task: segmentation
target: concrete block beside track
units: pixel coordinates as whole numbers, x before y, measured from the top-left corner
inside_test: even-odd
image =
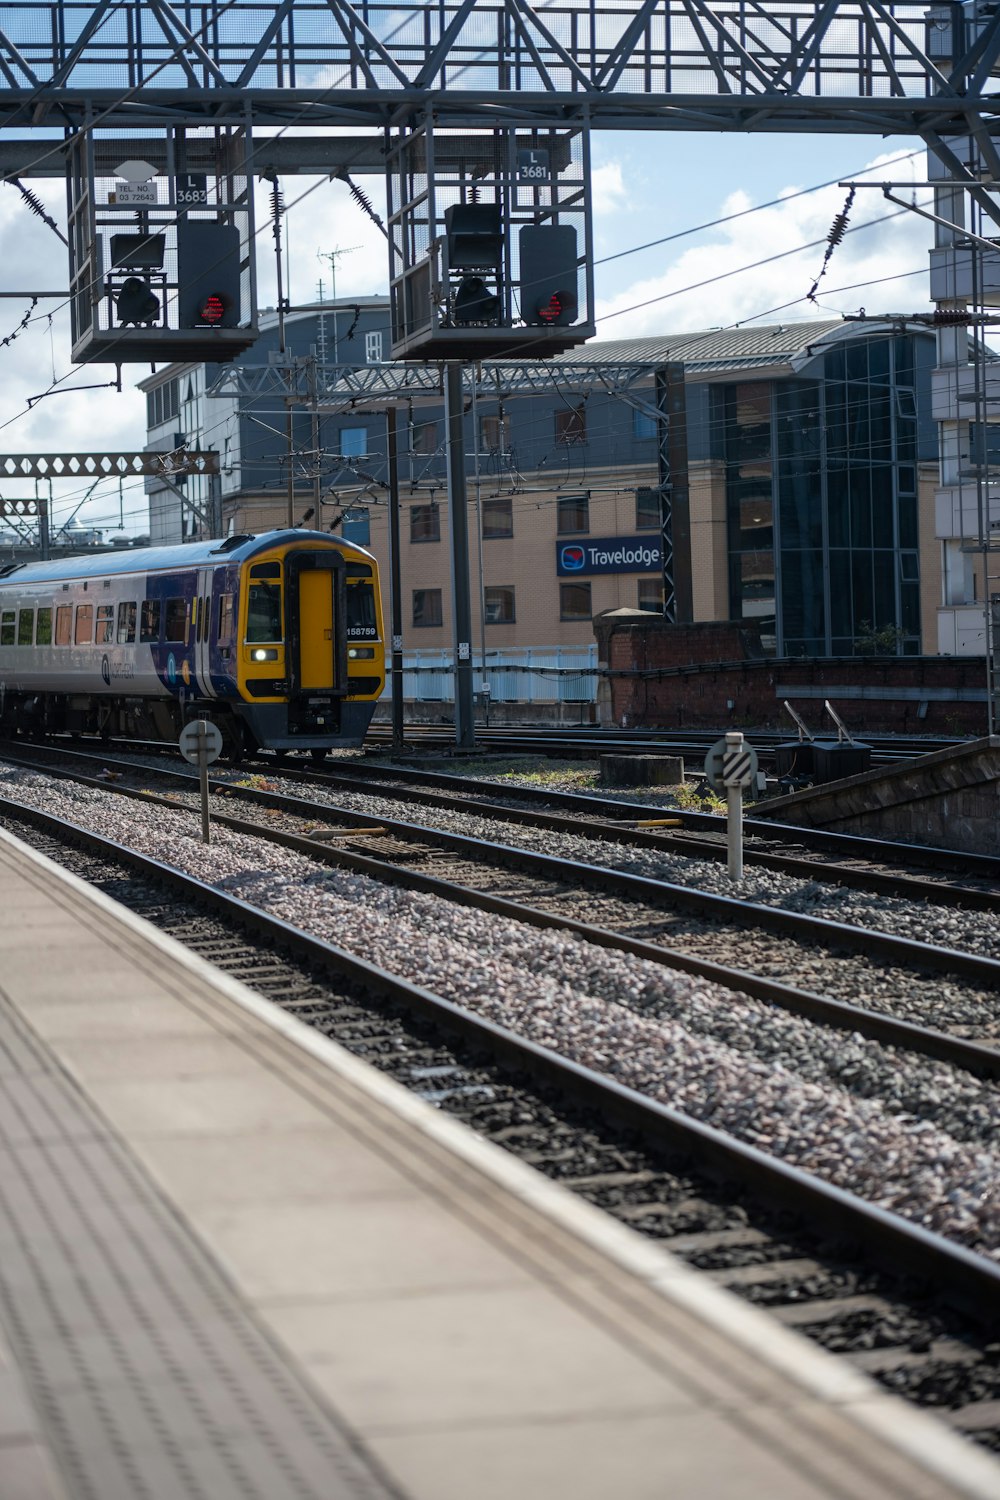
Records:
[[[599,758],[601,784],[610,787],[670,786],[681,784],[684,780],[684,763],[681,757],[662,755],[625,755],[602,754]]]

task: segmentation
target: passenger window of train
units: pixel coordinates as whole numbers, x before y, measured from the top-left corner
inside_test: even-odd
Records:
[[[165,624],[165,640],[169,642],[185,642],[187,638],[187,604],[183,598],[171,598],[166,601]]]
[[[136,626],[137,606],[134,601],[121,601],[118,606],[117,633],[117,644],[134,644],[136,636]]]
[[[246,642],[250,644],[281,642],[283,638],[281,612],[281,584],[261,583],[252,583],[249,588]]]
[[[113,642],[114,628],[114,604],[106,604],[97,607],[97,619],[96,644],[109,644]]]
[[[234,634],[234,597],[232,593],[220,595],[219,602],[219,622],[218,633],[220,642],[232,639]]]
[[[37,612],[35,644],[39,646],[50,646],[52,642],[52,607],[40,607]]]
[[[156,600],[147,600],[143,601],[141,617],[140,640],[144,643],[151,643],[159,640],[160,632],[160,602]]]
[[[18,616],[18,632],[17,641],[18,645],[25,645],[29,646],[33,644],[34,609],[20,609]]]
[[[72,636],[72,606],[66,605],[57,608],[56,617],[56,646],[69,646]]]
[[[89,644],[93,642],[94,607],[89,604],[77,606],[74,635],[74,643],[78,645],[83,644]]]
[[[15,641],[15,612],[11,610],[0,613],[0,645],[13,645]]]

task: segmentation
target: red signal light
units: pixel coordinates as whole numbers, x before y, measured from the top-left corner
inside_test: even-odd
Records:
[[[546,324],[556,324],[563,312],[563,303],[559,293],[553,293],[547,301],[539,305],[537,309],[537,316]]]
[[[199,310],[199,321],[212,325],[220,324],[223,320],[226,310],[225,300],[217,294],[212,294],[206,297]]]

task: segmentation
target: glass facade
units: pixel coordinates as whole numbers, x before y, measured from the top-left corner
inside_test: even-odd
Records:
[[[723,393],[731,617],[756,620],[766,648],[788,656],[919,653],[920,639],[917,478],[918,441],[913,338],[903,335],[858,340],[825,353],[815,364],[816,377],[728,386]]]

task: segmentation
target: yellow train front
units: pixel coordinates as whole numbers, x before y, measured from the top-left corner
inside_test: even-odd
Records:
[[[361,745],[385,681],[382,618],[377,567],[371,553],[325,534],[289,529],[261,535],[15,565],[0,570],[0,731],[32,735],[69,732],[172,741],[189,720],[202,716],[218,724],[231,757],[253,749],[309,751],[319,757],[331,748]]]
[[[253,552],[242,560],[236,682],[240,699],[237,710],[252,742],[266,749],[322,749],[361,744],[385,681],[382,617],[376,561],[365,549],[334,541],[320,533],[280,532],[269,538],[256,537]]]

